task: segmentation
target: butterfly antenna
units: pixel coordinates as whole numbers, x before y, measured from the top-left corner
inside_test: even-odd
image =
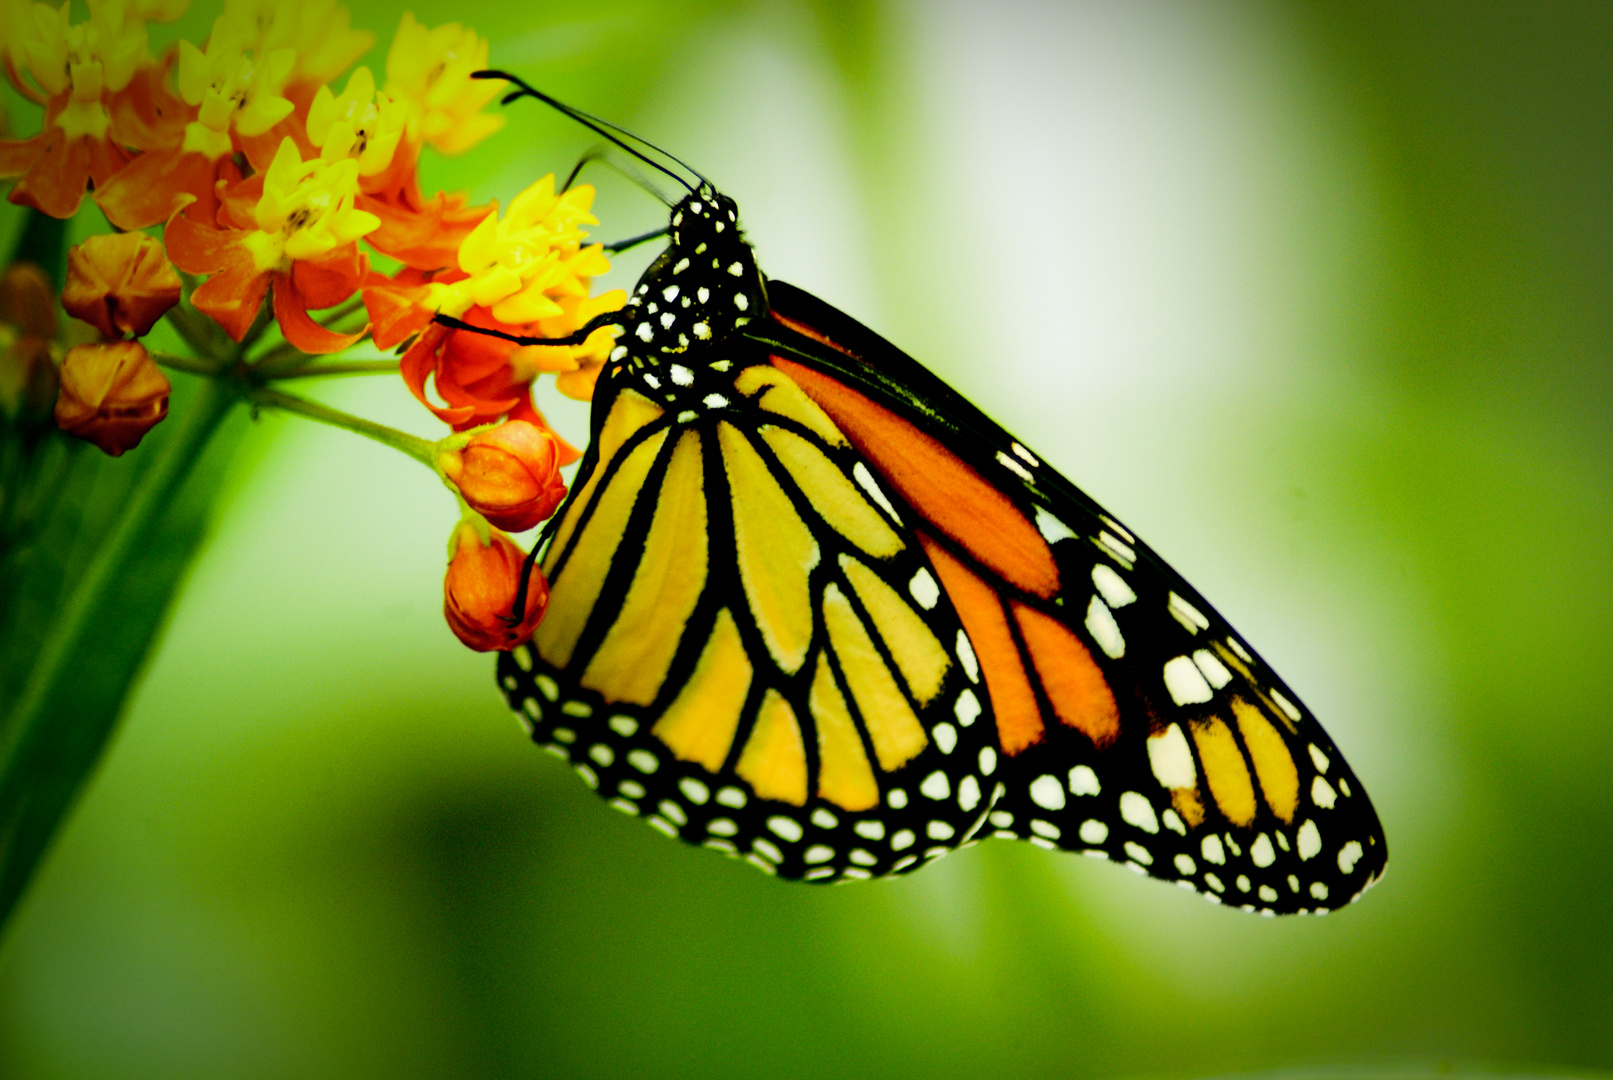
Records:
[[[639,171],[605,156],[603,149],[597,149],[586,156],[572,171],[563,190],[569,187],[585,165],[595,162],[614,171],[649,194],[670,209],[674,204],[661,189]]]
[[[709,184],[704,176],[688,164],[662,148],[616,125],[568,105],[534,88],[515,75],[499,70],[488,69],[474,72],[470,76],[477,79],[499,79],[515,84],[519,89],[506,94],[501,103],[507,104],[522,97],[530,96],[546,104],[593,131],[654,169],[670,177],[692,194],[697,190],[684,178],[624,140],[631,140],[666,158],[694,175],[702,185]]]

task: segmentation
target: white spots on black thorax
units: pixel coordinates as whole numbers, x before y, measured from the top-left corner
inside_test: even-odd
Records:
[[[766,311],[765,295],[752,250],[744,240],[734,202],[706,185],[675,207],[670,217],[670,246],[644,274],[623,314],[622,334],[610,357],[613,379],[619,371],[676,414],[713,408],[720,389],[703,379],[685,378],[679,372],[726,372],[731,366],[731,350],[725,345],[736,331]],[[670,387],[666,371],[671,368]]]

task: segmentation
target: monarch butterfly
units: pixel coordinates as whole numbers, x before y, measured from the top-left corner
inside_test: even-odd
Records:
[[[1205,600],[1124,526],[919,363],[833,307],[762,273],[741,231],[736,204],[700,176],[694,185],[610,133],[627,133],[554,101],[504,73],[487,72],[564,111],[685,185],[689,193],[671,208],[667,248],[647,269],[625,307],[596,321],[621,332],[592,400],[591,439],[571,493],[533,551],[551,582],[550,606],[531,643],[499,656],[499,686],[535,741],[562,758],[606,801],[666,834],[740,858],[780,878],[836,882],[905,873],[977,839],[997,837],[1095,855],[1261,914],[1323,912],[1348,904],[1383,873],[1387,844],[1362,786],[1309,711]]]

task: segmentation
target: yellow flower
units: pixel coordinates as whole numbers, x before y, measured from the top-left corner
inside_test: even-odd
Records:
[[[428,307],[457,318],[474,305],[488,306],[494,318],[510,325],[523,325],[562,314],[559,297],[587,297],[589,279],[610,269],[601,245],[580,246],[587,235],[582,226],[599,223],[589,212],[595,192],[590,185],[580,185],[556,196],[552,173],[529,187],[513,200],[503,218],[492,212],[466,237],[459,250],[458,267],[470,277],[450,284],[433,283]]]
[[[404,13],[387,58],[385,92],[392,97],[408,103],[413,113],[411,133],[445,154],[457,154],[472,147],[505,125],[505,117],[480,111],[508,85],[500,80],[472,80],[470,74],[487,66],[489,44],[470,29],[453,22],[428,30],[410,14]]]
[[[316,259],[377,229],[381,222],[374,214],[354,209],[353,203],[358,191],[358,164],[352,157],[332,162],[317,159],[304,163],[293,139],[284,138],[264,178],[263,193],[254,212],[259,231],[245,238],[258,269],[284,268],[290,261]]]
[[[296,62],[291,80],[307,79],[320,83],[331,81],[372,47],[375,39],[372,33],[351,29],[349,12],[333,0],[225,0],[223,17],[233,24],[247,46],[262,55],[284,48],[295,50]]]
[[[359,176],[372,176],[384,171],[391,162],[408,120],[408,106],[382,93],[377,96],[373,75],[367,67],[361,66],[353,72],[342,95],[337,98],[326,85],[320,87],[310,107],[306,126],[310,141],[321,150],[321,157],[328,162],[350,157],[357,161]]]
[[[124,0],[95,0],[89,4],[90,21],[75,25],[70,22],[70,4],[65,2],[58,8],[36,3],[27,10],[12,8],[10,55],[22,58],[35,81],[48,98],[70,91],[69,100],[55,122],[70,137],[104,138],[111,121],[102,98],[126,88],[139,67],[150,60],[143,17],[130,11]]]
[[[244,136],[262,135],[294,110],[293,102],[280,95],[298,59],[294,48],[280,48],[248,56],[249,42],[237,23],[222,15],[216,19],[204,52],[188,41],[180,41],[177,80],[178,91],[188,104],[199,107],[197,119],[186,126],[185,149],[203,152],[214,158],[230,151],[230,126]]]

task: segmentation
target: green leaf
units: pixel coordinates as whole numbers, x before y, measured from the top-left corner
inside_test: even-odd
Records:
[[[232,390],[212,380],[187,380],[176,389],[169,419],[152,430],[139,447],[120,458],[108,458],[53,431],[37,442],[27,459],[6,521],[0,524],[0,925],[10,915],[51,839],[103,753],[162,627],[171,600],[205,529],[240,422],[213,436],[238,399]]]

